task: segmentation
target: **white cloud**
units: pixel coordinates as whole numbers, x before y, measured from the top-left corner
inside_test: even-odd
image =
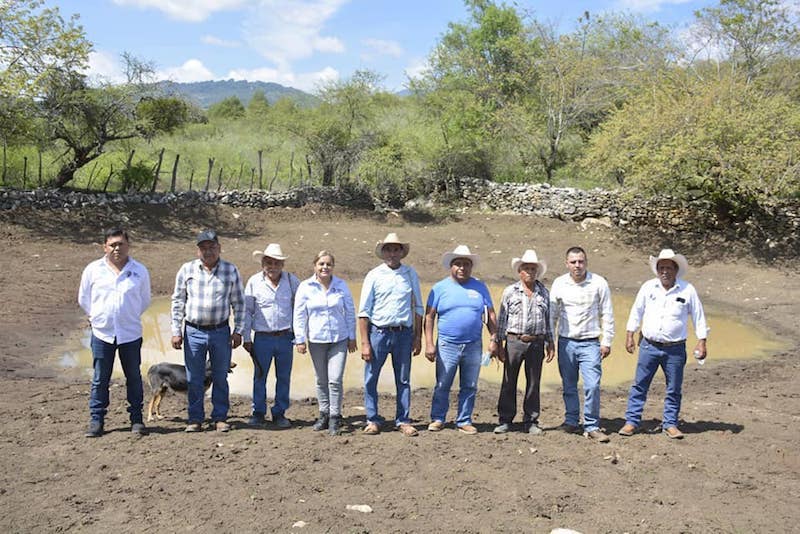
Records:
[[[383,55],[398,58],[402,56],[404,52],[403,49],[399,43],[395,41],[368,38],[362,41],[362,43],[369,51],[361,55],[363,59],[370,59],[377,55]]]
[[[294,60],[310,57],[314,52],[327,52],[340,53],[346,48],[339,38],[321,35],[325,24],[348,0],[259,0],[252,10],[251,16],[245,21],[243,30],[246,42],[264,57],[277,64],[279,69],[289,71],[289,65]]]
[[[125,81],[125,75],[119,58],[105,51],[94,51],[89,54],[88,68],[86,74],[91,79],[114,83],[121,83]]]
[[[405,69],[404,72],[406,76],[412,79],[417,79],[423,77],[430,68],[429,63],[427,59],[423,59],[417,58],[410,63]]]
[[[227,40],[208,34],[201,37],[202,42],[209,45],[222,47],[227,48],[236,48],[241,46],[241,42]]]
[[[247,69],[236,69],[229,71],[225,79],[253,81],[272,82],[291,87],[305,91],[312,91],[321,84],[338,80],[340,76],[338,71],[329,66],[319,71],[307,73],[295,73],[272,68],[264,67],[265,68]]]
[[[217,11],[232,10],[236,9],[248,3],[248,0],[113,0],[114,3],[120,6],[131,6],[143,9],[156,9],[162,11],[170,17],[174,19],[190,22],[200,22],[205,20],[213,13]]]
[[[156,78],[160,80],[169,80],[175,82],[196,82],[216,79],[214,75],[199,59],[189,59],[180,66],[163,69],[157,72]]]
[[[618,0],[615,7],[616,9],[629,10],[635,12],[643,13],[658,12],[663,8],[667,8],[671,5],[678,5],[692,2],[694,0]]]

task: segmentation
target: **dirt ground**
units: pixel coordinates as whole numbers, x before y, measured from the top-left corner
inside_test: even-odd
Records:
[[[520,216],[472,214],[435,218],[346,213],[338,209],[312,208],[259,211],[224,207],[187,209],[177,213],[159,206],[125,211],[17,211],[0,213],[0,284],[3,296],[0,321],[0,529],[5,532],[104,531],[224,532],[275,531],[345,532],[490,531],[548,532],[557,526],[588,532],[787,532],[797,529],[800,482],[797,440],[800,421],[798,279],[789,269],[759,265],[747,258],[697,265],[692,250],[682,250],[693,265],[687,278],[697,286],[706,305],[767,329],[792,348],[763,360],[715,361],[713,352],[704,368],[687,367],[681,425],[687,439],[674,442],[653,431],[626,438],[613,434],[608,445],[553,430],[538,438],[517,432],[499,436],[490,433],[496,421],[497,386],[482,384],[475,412],[480,435],[467,437],[451,429],[407,439],[394,430],[368,437],[357,431],[363,402],[360,390],[347,392],[344,413],[351,430],[336,438],[309,430],[317,407],[310,401],[294,403],[288,413],[296,427],[286,431],[248,428],[249,398],[232,398],[231,433],[184,434],[185,397],[171,396],[164,403],[165,412],[177,415],[151,425],[151,435],[138,439],[129,432],[122,381],[114,381],[105,436],[92,440],[82,437],[88,421],[88,379],[67,378],[56,362],[67,341],[74,340],[86,322],[75,301],[80,272],[88,262],[102,255],[98,229],[119,221],[132,230],[132,255],[150,268],[155,295],[169,295],[179,265],[194,255],[193,235],[203,227],[216,227],[221,235],[224,257],[238,264],[246,277],[255,272],[250,253],[276,240],[290,256],[286,268],[306,275],[312,256],[323,247],[335,251],[337,275],[357,281],[378,262],[372,254],[373,244],[391,230],[412,243],[410,262],[428,283],[442,278],[441,254],[464,242],[481,255],[483,264],[474,273],[490,282],[511,282],[509,259],[531,246],[551,264],[546,283],[564,271],[561,259],[567,246],[579,243],[589,250],[590,269],[606,276],[613,290],[633,294],[650,275],[646,258],[657,250],[633,249],[615,230]],[[602,423],[610,433],[622,427],[627,389],[603,388]],[[559,389],[543,394],[541,423],[547,430],[562,423],[563,407]],[[658,427],[663,397],[663,378],[655,380],[645,414],[645,430]],[[418,390],[412,400],[412,416],[421,431],[428,422],[431,390]],[[393,399],[386,397],[381,404],[384,416],[393,412]],[[369,504],[371,513],[348,510],[350,504]],[[617,317],[618,335],[623,335],[625,317]],[[347,365],[362,365],[355,354]]]

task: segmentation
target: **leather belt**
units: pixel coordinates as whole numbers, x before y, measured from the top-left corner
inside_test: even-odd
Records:
[[[203,325],[195,323],[189,321],[185,321],[185,326],[190,326],[196,329],[204,331],[209,331],[218,329],[223,327],[228,326],[228,320],[224,321],[214,325]]]
[[[514,338],[526,343],[533,342],[543,341],[545,338],[544,334],[536,335],[517,334],[515,333],[507,332],[505,336]]]
[[[287,335],[291,332],[291,329],[282,329],[284,330],[274,331],[258,331],[254,334],[258,335],[256,336],[261,335],[273,337],[278,337],[282,336]]]
[[[673,346],[684,345],[686,341],[685,339],[683,340],[668,342],[663,342],[655,341],[647,338],[643,338],[650,344],[658,348],[672,347]]]
[[[578,338],[572,338],[564,336],[560,336],[560,339],[564,339],[572,341],[581,342],[599,342],[600,337]]]
[[[394,332],[401,332],[410,329],[410,327],[405,326],[401,325],[393,326],[379,326],[372,323],[371,322],[371,326],[377,329],[382,330]]]

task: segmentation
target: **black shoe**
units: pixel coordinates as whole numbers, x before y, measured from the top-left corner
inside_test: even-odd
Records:
[[[91,421],[87,430],[84,435],[91,438],[99,437],[103,435],[104,428],[103,427],[103,423],[99,421]]]
[[[131,424],[131,432],[136,435],[140,436],[144,436],[148,435],[148,432],[144,424],[140,422],[136,423]]]
[[[264,414],[254,413],[248,420],[248,426],[262,426],[265,422],[265,418]]]
[[[321,431],[327,429],[329,425],[329,414],[320,413],[319,417],[312,427],[313,431]]]
[[[339,434],[340,430],[341,420],[341,416],[330,416],[329,420],[328,431],[329,435],[335,436]]]
[[[273,417],[273,421],[276,427],[280,429],[286,429],[291,428],[292,425],[289,419],[284,416],[276,416],[278,417]]]

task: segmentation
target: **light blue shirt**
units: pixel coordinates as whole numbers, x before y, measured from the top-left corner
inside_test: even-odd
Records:
[[[291,329],[294,295],[301,281],[293,274],[282,271],[277,287],[273,286],[262,271],[251,276],[245,288],[244,296],[245,300],[245,311],[243,341],[251,342],[251,331],[262,332],[273,332]]]
[[[462,344],[470,343],[481,340],[484,312],[487,309],[493,310],[493,305],[488,288],[482,281],[470,277],[464,284],[460,284],[450,276],[434,284],[428,296],[427,306],[436,310],[439,322],[438,327],[438,337],[451,343]]]
[[[356,340],[356,331],[355,308],[351,293],[346,283],[340,278],[333,276],[328,291],[317,280],[315,275],[301,282],[295,297],[293,328],[295,335],[295,344],[300,344],[308,341],[314,343],[333,343],[349,339]]]
[[[374,268],[366,275],[362,289],[358,317],[368,318],[371,323],[379,327],[401,326],[413,327],[414,313],[421,316],[424,312],[418,275],[412,267],[401,265],[396,269],[392,269],[384,263]]]

